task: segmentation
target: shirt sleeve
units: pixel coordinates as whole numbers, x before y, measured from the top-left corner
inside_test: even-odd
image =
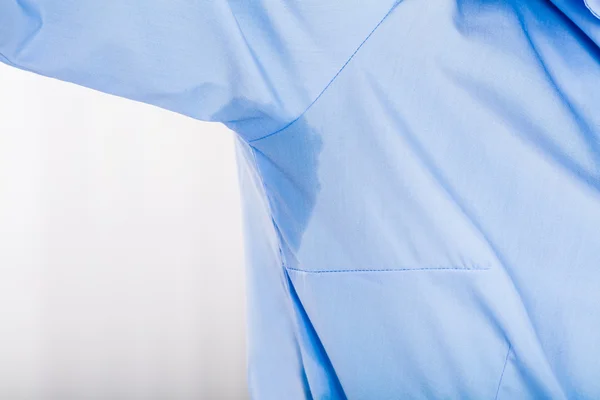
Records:
[[[371,31],[397,0],[381,0],[371,5],[360,0],[335,1],[315,0],[291,1],[261,0],[0,0],[0,61],[22,69],[168,109],[201,120],[223,122],[249,140],[277,130],[303,113],[344,66]]]
[[[235,97],[247,97],[250,92],[257,102],[268,102],[272,96],[251,54],[231,9],[225,1],[159,0],[143,1],[123,0],[0,0],[0,59],[14,66],[109,93],[149,103],[203,120],[215,120],[217,114]],[[241,114],[231,118],[244,118]]]

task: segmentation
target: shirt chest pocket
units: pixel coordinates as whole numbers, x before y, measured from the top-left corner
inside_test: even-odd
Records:
[[[253,155],[281,246],[286,267],[312,272],[341,271],[440,270],[452,269],[461,270],[488,269],[497,261],[492,249],[476,221],[464,206],[463,202],[436,173],[436,168],[414,148],[395,139],[385,140],[354,140],[354,136],[333,139],[314,130],[305,129],[298,122],[283,135],[276,135],[258,143]]]
[[[429,181],[413,181],[414,177],[408,181],[392,183],[398,178],[389,175],[388,179],[358,182],[353,186],[346,186],[333,182],[327,186],[323,185],[307,201],[304,194],[292,185],[288,187],[285,182],[276,182],[277,190],[269,192],[269,198],[287,267],[310,272],[327,272],[429,270],[486,270],[491,268],[497,261],[493,250],[476,222],[444,188]]]
[[[491,268],[496,259],[482,233],[473,225],[467,217],[439,199],[434,200],[427,210],[422,202],[418,207],[402,207],[397,210],[389,210],[391,216],[386,216],[381,208],[374,207],[364,215],[348,214],[339,223],[324,216],[320,216],[309,224],[315,224],[307,229],[299,242],[300,246],[296,249],[288,247],[286,257],[287,267],[314,272],[325,272],[429,270],[486,270]],[[324,214],[335,215],[334,209]]]

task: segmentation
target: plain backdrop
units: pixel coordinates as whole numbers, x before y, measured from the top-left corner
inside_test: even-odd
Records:
[[[29,400],[246,399],[245,305],[242,230],[233,133],[220,125],[204,123],[149,106],[0,65],[0,400]]]

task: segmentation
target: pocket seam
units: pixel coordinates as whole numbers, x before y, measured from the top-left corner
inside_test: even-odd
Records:
[[[331,273],[341,273],[364,272],[399,272],[422,271],[459,271],[463,272],[476,271],[487,271],[491,269],[491,267],[482,267],[478,266],[472,267],[433,267],[411,268],[399,268],[377,269],[341,269],[319,270],[311,270],[285,266],[287,270],[314,274]]]

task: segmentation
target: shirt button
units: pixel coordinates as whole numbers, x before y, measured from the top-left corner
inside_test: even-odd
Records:
[[[600,0],[584,0],[587,7],[590,10],[592,14],[598,18],[600,18]]]

